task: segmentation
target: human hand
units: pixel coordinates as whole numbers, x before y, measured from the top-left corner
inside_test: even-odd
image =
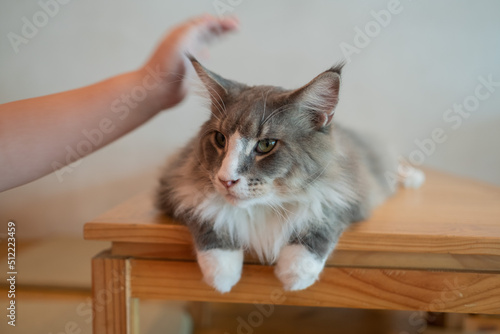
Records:
[[[185,55],[189,53],[199,58],[205,58],[210,44],[219,37],[237,29],[239,23],[237,19],[233,17],[220,18],[206,14],[182,23],[171,29],[155,51],[152,56],[140,70],[145,75],[151,74],[152,70],[159,75],[154,76],[162,79],[159,83],[159,94],[155,94],[153,98],[157,99],[162,110],[173,106],[182,101],[187,92],[186,76],[190,65]]]

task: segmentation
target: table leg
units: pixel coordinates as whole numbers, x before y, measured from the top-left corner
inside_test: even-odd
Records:
[[[93,334],[131,334],[133,329],[131,328],[130,315],[130,307],[131,301],[129,283],[129,263],[128,258],[112,256],[109,251],[104,251],[92,259],[92,284],[93,306]]]

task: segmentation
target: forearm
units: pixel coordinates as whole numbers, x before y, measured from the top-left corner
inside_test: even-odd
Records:
[[[202,53],[213,39],[237,28],[238,24],[237,20],[229,18],[217,18],[207,14],[184,22],[173,28],[162,41],[144,67],[139,70],[114,77],[90,86],[66,92],[0,105],[0,192],[31,181],[57,170],[56,174],[59,178],[70,164],[102,147],[137,127],[162,110],[178,104],[186,95],[187,89],[184,79],[187,71],[185,54],[188,52],[193,54]]]
[[[123,74],[89,86],[61,93],[9,103],[0,106],[0,191],[5,190],[32,181],[68,164],[108,144],[151,118],[167,105],[161,94],[165,94],[165,83],[154,76],[154,68],[143,69]]]

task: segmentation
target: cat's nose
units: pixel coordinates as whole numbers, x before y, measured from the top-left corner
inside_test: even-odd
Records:
[[[219,180],[226,189],[228,189],[233,186],[239,182],[239,179],[235,180],[224,180],[219,177]]]

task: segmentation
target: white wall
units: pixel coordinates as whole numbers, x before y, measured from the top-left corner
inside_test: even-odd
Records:
[[[424,164],[500,185],[500,86],[456,129],[442,118],[446,110],[473,95],[480,76],[500,82],[500,1],[419,1],[401,0],[400,12],[356,55],[345,69],[337,120],[383,136],[394,144],[406,158],[418,148],[414,141],[430,137],[434,128],[442,128],[448,139],[425,158]],[[36,0],[0,2],[0,103],[47,94],[82,86],[137,67],[144,61],[166,30],[175,23],[201,12],[216,13],[212,0],[195,4],[191,1],[74,0],[60,7],[58,13],[31,39],[15,53],[7,37],[8,32],[20,34],[24,15],[30,20],[41,9]],[[160,115],[141,128],[87,158],[61,182],[52,174],[30,184],[0,194],[0,221],[17,220],[19,237],[38,237],[69,234],[80,235],[85,222],[142,189],[152,189],[165,157],[193,134],[206,116],[197,99],[190,98],[182,105]],[[214,47],[207,66],[225,76],[250,84],[267,83],[293,88],[301,85],[343,57],[340,47],[344,42],[354,46],[355,27],[361,28],[374,19],[371,12],[387,8],[389,1],[254,1],[245,0],[232,11],[242,20],[240,32]]]

